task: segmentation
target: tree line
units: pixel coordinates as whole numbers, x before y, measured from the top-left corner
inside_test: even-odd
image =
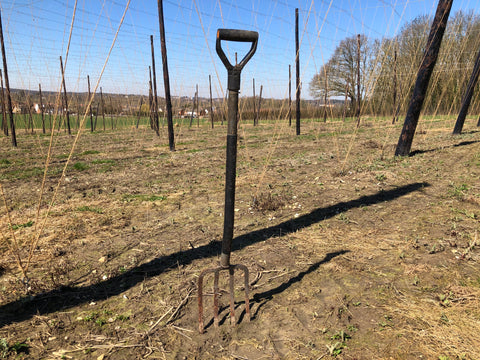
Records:
[[[312,79],[309,85],[310,94],[317,99],[345,99],[347,114],[352,117],[359,105],[363,114],[382,116],[390,115],[394,116],[405,112],[412,93],[418,69],[423,57],[432,20],[429,16],[423,15],[417,17],[403,26],[398,35],[392,38],[373,39],[363,35],[349,37],[341,41],[328,61]],[[424,105],[423,112],[427,114],[457,114],[474,65],[475,57],[480,45],[480,17],[473,12],[458,11],[449,21],[442,43],[437,63],[430,82]],[[480,109],[480,97],[477,91],[472,103],[472,111],[478,113]]]

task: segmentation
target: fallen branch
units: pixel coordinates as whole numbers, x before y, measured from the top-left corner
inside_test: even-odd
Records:
[[[187,295],[178,306],[170,317],[167,321],[166,324],[168,324],[172,321],[173,321],[175,317],[178,313],[182,307],[186,305],[190,296],[194,289],[192,287],[187,294]]]
[[[146,333],[145,335],[149,335],[158,324],[173,310],[173,307],[171,307],[168,311],[159,318],[150,328]]]
[[[93,345],[84,347],[80,347],[75,349],[67,350],[63,349],[53,352],[52,355],[57,356],[61,358],[66,358],[64,357],[70,358],[72,357],[67,356],[65,354],[72,353],[83,351],[91,349],[104,349],[123,348],[127,348],[142,347],[145,345],[141,344],[133,344],[129,345],[125,344],[110,344],[106,345]]]

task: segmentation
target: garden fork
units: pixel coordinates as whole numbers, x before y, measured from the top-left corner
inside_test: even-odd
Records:
[[[228,114],[226,160],[225,199],[224,224],[222,246],[220,261],[220,266],[215,268],[206,269],[200,274],[198,282],[199,330],[202,334],[204,330],[203,311],[203,281],[205,276],[210,273],[214,273],[214,324],[217,328],[219,324],[218,316],[219,306],[218,302],[219,292],[219,276],[221,271],[229,270],[229,284],[230,316],[232,326],[236,323],[234,304],[234,273],[237,268],[244,272],[245,290],[245,307],[246,317],[249,322],[250,318],[249,295],[249,275],[248,268],[244,265],[238,264],[234,265],[230,264],[230,257],[232,244],[234,223],[235,186],[236,170],[237,142],[237,128],[238,100],[240,85],[240,80],[241,70],[254,54],[256,50],[258,39],[258,33],[253,31],[226,29],[219,29],[217,32],[216,45],[216,51],[226,68],[228,73]],[[221,40],[239,42],[251,42],[251,48],[242,60],[242,61],[234,66],[228,60],[221,46]]]

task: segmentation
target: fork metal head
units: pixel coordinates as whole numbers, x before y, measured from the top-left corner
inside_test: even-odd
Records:
[[[243,271],[244,275],[245,301],[245,312],[247,321],[250,321],[249,290],[249,274],[248,269],[245,265],[239,264],[226,266],[228,267],[221,266],[204,270],[200,275],[198,279],[198,298],[199,320],[199,332],[204,333],[203,304],[203,281],[206,275],[213,273],[214,277],[214,292],[213,297],[214,325],[217,329],[219,325],[218,312],[219,314],[219,279],[221,271],[229,271],[229,290],[230,312],[230,321],[232,326],[236,324],[234,291],[234,277],[235,269],[239,269]]]

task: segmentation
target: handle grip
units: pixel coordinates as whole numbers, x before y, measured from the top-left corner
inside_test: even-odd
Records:
[[[216,49],[217,53],[220,58],[225,66],[229,71],[235,68],[237,71],[241,71],[242,69],[254,54],[256,50],[258,41],[258,32],[254,31],[243,30],[229,29],[217,29]],[[251,42],[252,44],[250,49],[240,63],[234,66],[230,63],[221,46],[221,40],[239,42]]]
[[[217,29],[217,38],[221,40],[241,42],[253,42],[258,40],[258,33],[254,31],[243,30],[229,29]]]

